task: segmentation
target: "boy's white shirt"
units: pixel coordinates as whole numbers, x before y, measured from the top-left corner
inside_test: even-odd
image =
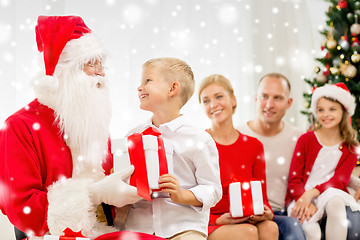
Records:
[[[127,218],[125,225],[126,230],[148,233],[167,238],[184,231],[189,230],[195,230],[203,233],[207,236],[210,209],[222,198],[222,191],[218,160],[218,152],[215,143],[209,134],[205,131],[194,127],[187,121],[185,116],[183,115],[165,124],[161,124],[158,128],[153,125],[151,119],[130,131],[128,135],[137,132],[141,132],[149,127],[153,127],[159,131],[162,135],[161,136],[171,142],[174,148],[174,154],[173,158],[174,166],[174,176],[179,180],[180,188],[190,190],[203,205],[200,207],[173,203],[170,198],[155,198],[150,202],[146,200],[142,200],[132,205],[131,209]]]

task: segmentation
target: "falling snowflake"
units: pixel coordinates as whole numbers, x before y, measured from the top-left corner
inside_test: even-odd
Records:
[[[244,95],[242,99],[244,103],[250,103],[251,99],[252,98],[248,95]]]
[[[284,57],[280,56],[276,57],[276,62],[275,60],[276,64],[276,65],[281,66],[283,66],[285,63],[286,62]]]
[[[115,4],[116,2],[116,0],[106,0],[106,4],[109,6],[111,6]]]
[[[14,57],[13,54],[9,53],[11,52],[7,52],[3,54],[3,58],[5,62],[10,63],[12,63],[14,61]]]
[[[1,121],[0,124],[0,130],[2,130],[6,128],[7,126],[5,122]]]
[[[237,11],[235,7],[231,5],[225,5],[221,7],[218,13],[219,20],[224,24],[234,24],[237,19]]]
[[[2,202],[2,198],[6,196],[8,196],[8,189],[5,184],[3,184],[0,180],[0,202]]]
[[[36,122],[37,123],[32,124],[34,125],[32,126],[35,131],[38,131],[40,128],[40,124]]]
[[[204,149],[205,145],[203,142],[198,142],[197,144],[197,148],[201,150],[202,149]]]
[[[10,1],[11,0],[1,0],[1,5],[5,7],[9,5]]]
[[[254,69],[256,73],[261,73],[263,71],[263,67],[260,65],[256,65]]]
[[[275,6],[272,10],[273,15],[274,14],[278,14],[279,13],[279,9],[276,7]]]
[[[242,185],[242,189],[247,190],[250,188],[250,184],[248,182],[244,182]]]
[[[23,210],[24,214],[28,215],[29,213],[30,215],[31,209],[29,206],[27,206],[23,208]]]
[[[285,158],[281,156],[281,158],[280,156],[277,160],[277,162],[279,165],[283,165],[285,162]]]
[[[12,35],[12,29],[10,25],[2,23],[0,23],[0,33],[1,31],[0,40],[0,44],[8,42],[11,39]]]
[[[187,147],[190,147],[194,145],[194,143],[192,139],[188,139],[185,144],[186,144]]]
[[[123,15],[126,22],[133,24],[139,23],[142,19],[143,13],[142,14],[142,10],[139,6],[135,5],[130,5],[124,8]]]

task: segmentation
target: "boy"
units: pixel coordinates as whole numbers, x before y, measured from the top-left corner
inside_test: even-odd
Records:
[[[137,128],[132,132],[141,132],[151,126],[157,129],[163,137],[170,141],[174,147],[173,163],[174,167],[174,175],[166,174],[159,177],[159,185],[163,193],[168,193],[170,197],[162,197],[154,198],[150,201],[142,200],[132,205],[124,229],[152,234],[173,240],[206,240],[209,215],[209,209],[221,199],[222,192],[219,173],[218,154],[214,141],[205,131],[196,129],[186,122],[184,116],[180,114],[180,110],[193,94],[195,82],[192,70],[184,61],[174,58],[158,58],[147,61],[143,66],[143,72],[141,84],[138,88],[141,109],[151,111],[153,115],[151,120]]]

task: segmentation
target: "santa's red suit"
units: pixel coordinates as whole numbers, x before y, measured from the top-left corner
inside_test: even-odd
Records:
[[[35,100],[30,104],[9,117],[6,121],[0,135],[0,149],[1,159],[0,163],[1,181],[6,188],[2,198],[1,207],[2,212],[7,215],[12,224],[24,232],[40,236],[49,231],[48,223],[56,225],[62,224],[57,219],[73,215],[75,220],[77,214],[82,213],[85,207],[91,205],[85,182],[90,180],[78,179],[71,179],[72,175],[73,165],[71,152],[64,139],[56,123],[53,110]],[[112,155],[109,153],[103,165],[106,174],[109,174],[112,167]],[[89,221],[88,226],[95,225],[90,221],[95,218],[95,211],[88,216]],[[49,206],[48,198],[52,197],[60,199],[54,199],[53,206]],[[67,225],[71,225],[71,219],[63,221]],[[58,184],[49,189],[54,183],[62,180]]]

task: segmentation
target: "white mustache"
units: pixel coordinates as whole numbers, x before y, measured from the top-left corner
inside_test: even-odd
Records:
[[[106,78],[102,76],[88,76],[88,78],[90,81],[91,87],[93,88],[95,87],[100,88],[104,88],[106,84]]]

